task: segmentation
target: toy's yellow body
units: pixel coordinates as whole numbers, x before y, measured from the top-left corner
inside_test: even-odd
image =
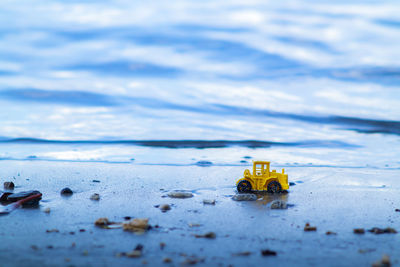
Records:
[[[253,175],[247,168],[244,172],[244,177],[240,179],[236,182],[238,192],[248,192],[253,190],[258,191],[268,191],[274,193],[289,189],[288,175],[284,173],[284,169],[282,169],[282,173],[278,173],[274,170],[270,171],[270,162],[266,161],[253,161]]]

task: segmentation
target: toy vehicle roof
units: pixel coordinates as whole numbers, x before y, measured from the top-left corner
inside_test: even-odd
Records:
[[[253,164],[270,164],[270,162],[268,161],[253,161]]]

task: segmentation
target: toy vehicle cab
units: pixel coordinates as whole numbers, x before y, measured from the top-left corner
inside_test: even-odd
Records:
[[[237,188],[238,192],[263,191],[267,191],[271,193],[277,193],[289,189],[288,179],[288,175],[284,173],[284,169],[282,169],[282,173],[278,173],[274,170],[270,171],[270,162],[266,161],[253,161],[253,173],[251,173],[249,169],[245,169],[243,178],[239,179],[236,183]]]

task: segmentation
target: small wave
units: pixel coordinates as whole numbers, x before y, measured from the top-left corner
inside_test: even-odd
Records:
[[[0,97],[2,97],[13,100],[26,101],[36,102],[53,103],[73,105],[101,106],[113,106],[117,103],[110,97],[104,94],[80,91],[66,91],[48,90],[44,90],[33,88],[18,88],[16,89],[8,89],[0,91]]]
[[[278,142],[254,140],[54,140],[30,138],[18,138],[8,139],[4,138],[0,139],[0,143],[38,144],[69,144],[92,145],[131,145],[149,147],[169,148],[173,149],[192,148],[198,149],[217,148],[223,148],[237,146],[237,147],[258,148],[268,148],[274,146],[299,147],[339,147],[344,148],[353,147],[359,147],[355,145],[339,141],[325,140],[314,140],[294,142]]]

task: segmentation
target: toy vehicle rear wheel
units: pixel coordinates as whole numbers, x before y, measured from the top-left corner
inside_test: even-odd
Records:
[[[246,192],[250,192],[252,187],[251,186],[250,182],[245,180],[241,181],[240,181],[237,186],[237,191],[240,193]]]
[[[272,193],[276,193],[281,192],[282,188],[279,182],[275,181],[273,181],[269,183],[267,187],[268,192]]]

